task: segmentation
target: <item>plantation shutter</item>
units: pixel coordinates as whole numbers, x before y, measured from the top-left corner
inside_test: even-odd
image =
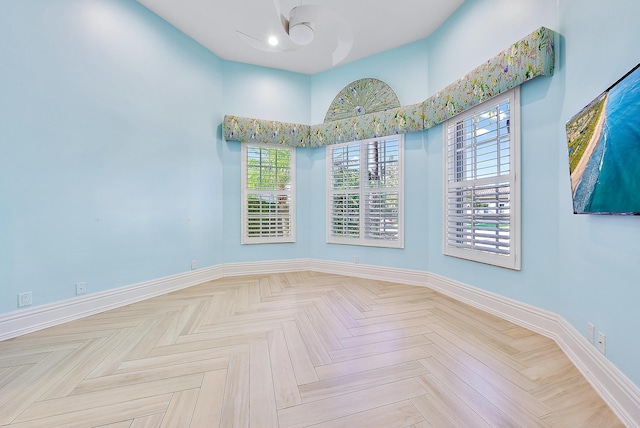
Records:
[[[366,167],[365,172],[368,185],[364,189],[365,206],[364,225],[364,234],[366,239],[393,241],[399,241],[398,218],[398,209],[400,201],[400,176],[399,163],[400,145],[397,139],[380,141],[370,141],[365,144],[366,150]]]
[[[255,146],[243,144],[243,244],[256,243],[295,242],[295,220],[294,191],[295,153],[294,149],[287,147]]]
[[[506,96],[486,102],[463,117],[450,120],[446,128],[446,147],[445,232],[445,253],[503,266],[515,268],[514,231],[516,224],[514,214],[518,209],[514,202],[516,195],[514,164],[515,148],[513,138],[512,120],[513,98]],[[469,256],[469,252],[482,253],[477,256]]]
[[[332,147],[330,161],[332,165],[330,179],[330,192],[329,235],[338,238],[359,238],[360,234],[359,220],[360,214],[360,145],[356,143]]]
[[[327,241],[333,243],[390,247],[402,247],[402,157],[403,136],[396,136],[335,145],[327,147],[328,167],[328,206]]]

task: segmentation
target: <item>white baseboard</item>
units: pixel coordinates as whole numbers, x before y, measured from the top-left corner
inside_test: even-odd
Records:
[[[37,306],[0,315],[0,341],[8,339],[71,321],[185,288],[224,277],[246,275],[300,271],[310,270],[309,259],[293,260],[265,261],[226,264],[203,268],[154,280],[86,295],[54,303]]]
[[[572,361],[603,399],[628,427],[640,427],[640,389],[590,343],[571,325],[563,318],[558,315],[558,331],[555,340],[568,357]]]
[[[224,272],[220,266],[214,266],[132,285],[85,295],[62,301],[11,312],[0,316],[0,341],[64,323],[140,301],[222,277]]]
[[[312,261],[309,259],[295,259],[291,260],[266,261],[252,262],[229,263],[222,265],[223,267],[224,276],[228,277],[246,275],[267,274],[274,273],[295,272],[312,270],[311,265]]]
[[[556,341],[561,348],[626,426],[640,426],[640,389],[604,356],[597,351],[578,331],[559,315],[480,289],[427,272],[413,270],[313,259],[288,260],[233,263],[204,268],[180,274],[54,303],[0,315],[0,341],[67,322],[212,280],[233,276],[302,271],[306,270],[388,281],[427,287],[460,301],[534,331]]]
[[[427,272],[322,260],[313,260],[312,270],[378,280],[396,282],[427,287],[467,304],[512,322],[554,340],[626,426],[633,427],[640,427],[640,389],[604,356],[597,351],[577,330],[559,315],[527,304]]]

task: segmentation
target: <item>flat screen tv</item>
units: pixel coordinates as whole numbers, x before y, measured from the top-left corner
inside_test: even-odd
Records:
[[[570,174],[574,214],[599,214],[640,215],[640,63],[570,119],[566,125]]]

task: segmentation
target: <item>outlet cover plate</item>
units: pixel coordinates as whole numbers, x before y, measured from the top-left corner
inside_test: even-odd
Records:
[[[598,332],[597,339],[597,347],[599,351],[603,354],[606,354],[606,338],[603,332]]]
[[[80,282],[76,284],[76,293],[77,295],[81,295],[86,293],[86,282]]]
[[[30,291],[18,294],[18,307],[22,307],[31,305],[32,303],[32,292]]]
[[[590,321],[587,326],[587,338],[589,342],[589,343],[593,344],[595,339],[595,327]]]

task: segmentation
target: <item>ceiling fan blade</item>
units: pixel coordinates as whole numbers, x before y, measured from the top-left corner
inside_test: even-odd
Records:
[[[353,45],[353,35],[350,27],[347,25],[343,27],[339,27],[336,35],[338,42],[336,47],[332,54],[332,65],[336,65],[343,61],[347,57],[351,50]]]
[[[332,12],[331,10],[323,6],[315,5],[307,4],[309,5],[302,5],[294,7],[290,12],[290,16],[295,16],[297,22],[326,22],[330,16]]]
[[[347,57],[351,50],[353,45],[353,35],[350,27],[347,21],[337,13],[327,7],[316,5],[303,5],[294,7],[291,11],[289,19],[281,13],[281,0],[273,0],[275,11],[286,34],[289,35],[289,25],[306,24],[313,29],[316,25],[322,28],[323,32],[331,34],[338,41],[332,55],[332,64],[335,66],[341,62]],[[248,45],[256,49],[267,52],[283,52],[292,51],[302,47],[307,43],[302,43],[298,44],[294,43],[291,37],[279,37],[279,44],[275,46],[270,45],[266,38],[255,37],[247,32],[235,30],[239,37]]]
[[[284,15],[282,14],[281,10],[280,1],[282,0],[273,0],[275,10],[282,26],[287,34],[288,34],[289,28],[289,22],[288,18]]]
[[[353,44],[353,34],[350,26],[346,20],[340,15],[329,8],[317,5],[303,5],[294,7],[296,22],[308,22],[321,25],[333,33],[337,40],[337,45],[332,54],[332,64],[336,65],[345,59],[351,51]]]

